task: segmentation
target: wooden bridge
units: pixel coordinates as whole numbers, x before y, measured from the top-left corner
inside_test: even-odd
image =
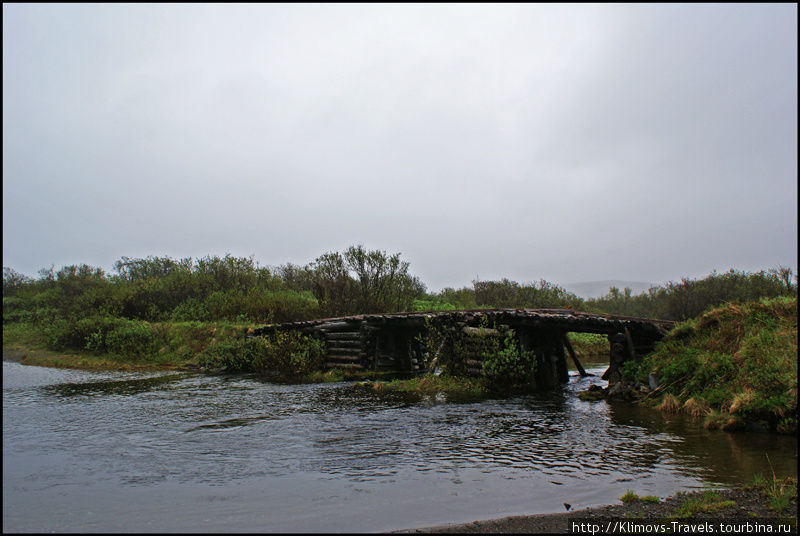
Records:
[[[443,347],[427,349],[425,333],[432,328],[459,338],[462,366],[459,372],[469,375],[483,375],[483,352],[487,338],[512,335],[518,342],[521,350],[533,350],[537,360],[535,381],[540,388],[551,388],[568,380],[566,354],[570,355],[582,376],[586,374],[578,360],[566,335],[570,332],[606,334],[609,340],[609,367],[602,377],[614,384],[619,378],[621,364],[630,359],[641,359],[674,326],[674,322],[576,311],[565,309],[527,309],[505,308],[498,309],[370,314],[269,325],[255,330],[251,336],[263,336],[280,330],[297,330],[325,341],[327,367],[360,370],[418,371],[433,370]]]

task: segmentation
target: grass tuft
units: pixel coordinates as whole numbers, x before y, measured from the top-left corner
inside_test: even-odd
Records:
[[[702,494],[690,497],[684,500],[676,513],[676,517],[681,518],[686,518],[694,516],[701,513],[715,513],[721,509],[736,506],[735,502],[731,500],[727,500],[720,496],[718,492],[711,490],[702,493]]]
[[[658,408],[663,412],[671,415],[679,413],[681,406],[679,400],[675,396],[670,394],[666,394],[663,398],[661,403]]]
[[[694,418],[704,418],[710,412],[710,408],[707,403],[700,398],[691,397],[685,402],[682,409],[682,412]]]

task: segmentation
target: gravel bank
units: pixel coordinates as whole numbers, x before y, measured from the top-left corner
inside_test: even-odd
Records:
[[[698,491],[687,493],[680,493],[654,503],[639,501],[553,514],[508,517],[494,520],[474,521],[470,523],[397,531],[404,533],[523,533],[527,534],[572,533],[570,521],[576,518],[586,518],[595,519],[612,517],[633,520],[652,520],[669,518],[674,516],[687,499],[699,497],[704,491]],[[735,505],[722,508],[713,513],[700,513],[690,519],[693,521],[707,519],[770,519],[793,524],[793,532],[797,534],[797,501],[796,496],[780,516],[768,507],[768,501],[755,489],[716,490],[722,499],[734,501]]]

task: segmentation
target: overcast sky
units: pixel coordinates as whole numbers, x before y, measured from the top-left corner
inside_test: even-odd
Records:
[[[109,269],[120,256],[201,257],[210,254],[252,256],[262,265],[305,264],[322,253],[360,243],[370,249],[399,252],[431,290],[497,278],[561,283],[613,279],[659,283],[733,268],[750,271],[784,265],[797,270],[797,65],[797,4],[633,5],[335,5],[148,5],[3,5],[3,265],[33,276],[44,267],[84,263]]]

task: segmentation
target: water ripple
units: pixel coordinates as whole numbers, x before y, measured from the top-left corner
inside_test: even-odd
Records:
[[[153,510],[175,494],[186,504],[221,505],[242,503],[241,489],[245,489],[277,519],[320,511],[331,517],[343,516],[342,500],[352,509],[363,503],[367,512],[386,511],[386,500],[402,502],[420,513],[463,503],[468,512],[497,500],[506,503],[524,497],[533,504],[559,506],[562,495],[575,505],[616,500],[627,487],[654,494],[665,494],[676,487],[703,481],[726,483],[747,479],[752,472],[765,469],[763,452],[768,451],[777,471],[796,475],[796,443],[733,436],[662,416],[651,410],[579,401],[575,393],[597,379],[576,378],[560,392],[464,404],[369,390],[346,383],[310,385],[276,385],[254,376],[211,377],[194,374],[135,375],[46,370],[4,363],[3,421],[4,489],[15,502],[15,511],[25,511],[25,505],[54,501],[68,511],[80,511],[84,504],[102,500],[109,490],[148,490],[152,500],[136,496]],[[48,489],[66,485],[95,495],[46,495]],[[191,499],[193,489],[205,490],[203,497],[240,497],[236,501]],[[207,485],[227,492],[211,493]]]

